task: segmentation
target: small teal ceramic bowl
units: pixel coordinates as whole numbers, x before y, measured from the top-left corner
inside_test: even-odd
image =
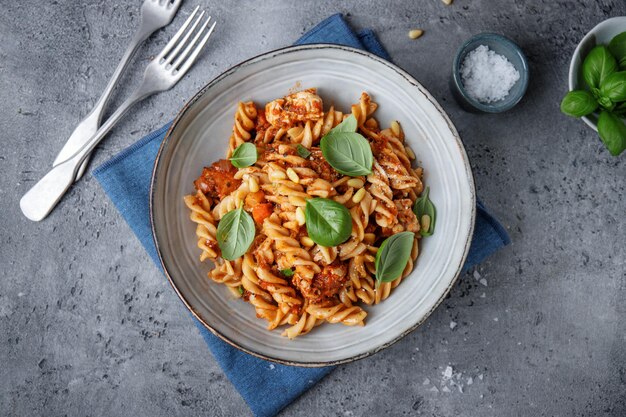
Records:
[[[528,63],[526,58],[519,46],[509,39],[501,35],[493,33],[482,33],[474,36],[464,43],[458,51],[453,62],[452,75],[450,82],[450,87],[454,96],[458,102],[464,109],[475,112],[498,113],[506,111],[512,108],[521,100],[525,93],[528,85],[529,75]],[[462,64],[467,54],[481,45],[485,45],[496,53],[505,57],[510,61],[520,74],[520,78],[513,86],[506,97],[501,100],[490,103],[482,103],[469,96],[463,85],[460,70]]]

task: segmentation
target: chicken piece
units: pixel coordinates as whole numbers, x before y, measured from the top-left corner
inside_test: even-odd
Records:
[[[310,150],[311,154],[308,160],[308,164],[310,168],[317,172],[321,178],[331,183],[336,181],[343,176],[333,168],[331,166],[326,160],[321,152],[320,148],[316,147],[312,147]]]
[[[410,199],[401,199],[394,201],[397,211],[397,223],[392,227],[385,227],[381,228],[381,235],[386,237],[398,233],[405,231],[408,231],[416,233],[420,230],[419,222],[412,209],[413,203]]]
[[[345,283],[348,279],[347,269],[347,265],[337,260],[329,265],[325,266],[320,273],[315,274],[311,282],[301,279],[297,273],[294,275],[293,282],[299,289],[305,298],[314,303],[318,304],[333,298],[337,295]]]
[[[209,167],[205,167],[200,177],[194,181],[195,188],[203,193],[207,196],[213,198],[221,199],[238,188],[242,181],[233,177],[238,170],[227,160],[223,159],[215,162]]]
[[[266,104],[265,111],[265,118],[271,125],[279,127],[282,126],[289,126],[296,122],[316,121],[323,117],[323,105],[322,100],[316,93],[316,89],[308,89],[287,96],[283,98],[274,100]]]
[[[263,191],[259,190],[259,191],[253,193],[249,193],[245,198],[244,203],[244,207],[247,211],[251,211],[257,206],[262,203],[265,198],[265,194]]]

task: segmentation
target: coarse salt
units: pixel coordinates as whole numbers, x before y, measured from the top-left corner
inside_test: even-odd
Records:
[[[512,63],[505,57],[498,54],[484,45],[480,45],[475,49],[468,53],[464,59],[460,69],[463,85],[468,94],[474,99],[482,103],[492,103],[503,99],[508,95],[510,90],[520,78],[520,75]]]

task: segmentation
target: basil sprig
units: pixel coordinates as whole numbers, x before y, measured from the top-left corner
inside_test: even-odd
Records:
[[[302,145],[300,144],[298,144],[296,148],[297,152],[299,156],[305,159],[307,159],[310,157],[311,153],[309,150]]]
[[[622,32],[613,38],[608,46],[599,45],[593,48],[585,58],[582,65],[582,76],[589,90],[580,90],[570,91],[563,99],[560,107],[562,112],[572,117],[583,117],[600,110],[597,127],[598,133],[604,144],[612,155],[618,155],[626,149],[626,127],[622,118],[626,113],[626,32]],[[617,71],[621,67],[624,71]]]
[[[255,234],[255,226],[252,217],[241,207],[231,211],[224,215],[218,224],[216,236],[223,258],[227,260],[233,260],[245,254],[253,242]]]
[[[354,177],[355,176],[370,175],[373,162],[373,156],[371,148],[367,139],[357,132],[356,134],[357,124],[356,118],[352,114],[330,131],[321,139],[320,146],[323,155],[327,162],[336,170],[342,174]]]
[[[314,242],[322,246],[329,247],[336,246],[344,242],[350,237],[352,229],[352,218],[347,208],[343,205],[333,200],[322,198],[307,199],[305,210],[305,222],[308,235]]]
[[[233,152],[231,157],[229,159],[233,165],[237,168],[242,168],[247,167],[252,165],[257,162],[258,156],[258,152],[256,147],[253,143],[245,142],[237,147]]]
[[[413,210],[419,222],[422,223],[422,218],[424,215],[428,215],[430,219],[429,224],[427,229],[421,228],[420,230],[420,234],[425,237],[430,236],[434,233],[436,218],[436,209],[433,203],[429,197],[429,187],[427,187],[422,194],[415,202]]]
[[[406,231],[391,236],[384,240],[377,252],[375,260],[376,278],[376,285],[379,286],[381,282],[390,282],[400,277],[406,266],[410,256],[413,245],[414,233]]]

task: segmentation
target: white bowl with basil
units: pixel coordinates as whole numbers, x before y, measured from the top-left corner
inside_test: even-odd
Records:
[[[153,174],[151,196],[151,216],[154,238],[163,267],[171,283],[183,302],[200,322],[216,335],[237,348],[259,357],[287,364],[305,366],[323,366],[347,362],[367,356],[392,344],[424,322],[445,297],[460,273],[470,246],[475,216],[475,192],[469,161],[457,132],[449,118],[426,89],[400,68],[372,54],[344,46],[322,45],[304,45],[273,51],[244,62],[230,69],[209,83],[183,108],[172,125],[159,151]],[[212,266],[199,263],[194,224],[189,221],[189,211],[181,202],[193,187],[194,180],[207,162],[223,158],[232,127],[232,116],[239,101],[268,102],[292,91],[317,86],[319,95],[346,112],[363,91],[367,91],[378,105],[377,118],[382,125],[389,126],[394,119],[400,121],[408,143],[416,154],[419,165],[425,169],[424,182],[437,209],[437,226],[434,234],[421,240],[419,255],[414,270],[386,300],[376,306],[365,306],[368,313],[365,326],[325,325],[306,335],[290,340],[277,331],[267,331],[265,323],[255,317],[253,307],[232,296],[225,286],[209,282],[206,276]]]
[[[626,127],[624,123],[626,112],[626,15],[608,19],[600,23],[587,33],[578,45],[571,59],[568,78],[569,92],[560,103],[562,112],[573,117],[579,117],[589,126],[596,131],[611,154],[618,155],[626,148]]]

